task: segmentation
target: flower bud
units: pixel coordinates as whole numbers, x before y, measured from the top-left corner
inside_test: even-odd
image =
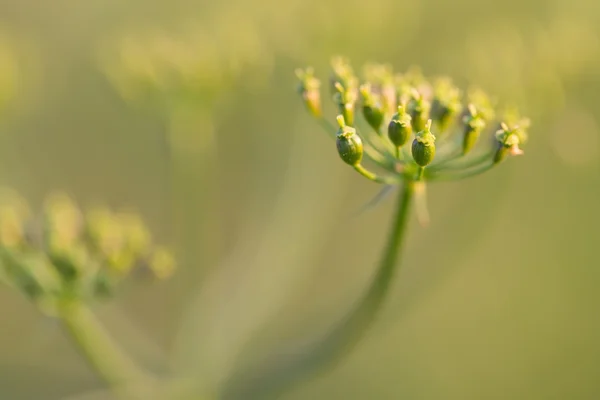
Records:
[[[339,115],[337,119],[340,128],[338,131],[336,143],[338,153],[343,161],[348,164],[354,166],[361,163],[363,152],[363,146],[362,141],[355,129],[345,125],[345,121],[343,116]]]
[[[475,145],[486,123],[481,114],[477,110],[473,104],[469,104],[468,108],[467,113],[463,119],[464,124],[463,139],[463,146],[462,144],[463,155],[467,154]]]
[[[434,98],[431,107],[431,117],[438,125],[441,130],[445,130],[454,116],[461,110],[462,106],[460,100],[461,92],[452,83],[449,79],[441,79],[436,82],[434,93]]]
[[[340,85],[344,90],[352,92],[356,91],[358,84],[358,79],[355,75],[354,71],[348,60],[344,57],[338,56],[333,58],[331,62],[332,72],[330,80],[331,90],[334,95],[339,92],[338,85]]]
[[[77,279],[83,267],[87,262],[86,255],[79,243],[83,225],[83,218],[79,209],[75,203],[67,196],[63,194],[55,194],[46,199],[44,218],[45,216],[44,233],[45,245],[50,261],[57,271],[65,281],[71,282]]]
[[[6,248],[0,250],[0,258],[7,275],[12,284],[32,300],[37,300],[45,294],[45,289],[36,278],[32,271],[35,269],[31,262],[24,257],[22,253],[16,253],[10,249]]]
[[[322,113],[320,90],[320,80],[314,77],[314,70],[308,67],[305,71],[300,69],[296,70],[296,74],[300,82],[298,89],[309,112],[316,117],[321,117]]]
[[[373,85],[374,90],[380,98],[380,104],[384,114],[392,115],[395,112],[397,104],[397,91],[394,82],[394,76],[392,66],[388,64],[370,63],[365,66],[364,71],[365,80]]]
[[[415,138],[412,144],[412,154],[414,159],[417,164],[423,167],[431,163],[434,158],[435,154],[435,136],[430,132],[432,120],[428,120],[424,130],[417,133]]]
[[[494,157],[494,163],[497,164],[504,160],[509,155],[515,156],[524,154],[523,152],[519,147],[521,140],[520,138],[524,136],[524,133],[517,126],[511,129],[504,123],[501,124],[501,129],[497,131],[495,136],[498,144]]]
[[[402,105],[398,107],[398,111],[392,118],[388,126],[388,136],[390,140],[394,145],[398,147],[402,147],[408,140],[412,132],[411,121],[411,117],[406,112]]]
[[[345,89],[338,81],[335,85],[337,92],[334,96],[334,100],[338,106],[339,111],[342,115],[346,123],[350,125],[354,125],[354,112],[356,100],[356,93],[349,89]]]
[[[418,132],[425,130],[426,124],[428,120],[430,112],[430,103],[426,100],[423,97],[416,89],[413,89],[411,95],[412,96],[408,103],[408,112],[412,119],[412,125],[413,131]]]
[[[382,106],[378,100],[375,97],[371,91],[371,88],[369,84],[361,85],[360,91],[362,96],[363,106],[363,115],[368,124],[378,133],[384,119],[384,111]]]

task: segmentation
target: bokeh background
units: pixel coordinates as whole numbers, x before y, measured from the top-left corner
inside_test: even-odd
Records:
[[[174,278],[162,283],[133,280],[121,289],[115,300],[94,308],[121,344],[148,368],[171,376],[193,376],[207,394],[216,391],[233,373],[239,373],[283,345],[290,345],[326,330],[366,287],[386,234],[391,201],[358,216],[356,211],[377,193],[377,186],[359,177],[339,161],[332,142],[306,114],[295,92],[294,68],[312,64],[324,79],[331,55],[346,54],[358,68],[366,61],[391,62],[399,71],[418,64],[426,74],[450,74],[460,85],[478,84],[503,101],[516,103],[533,122],[525,157],[513,159],[485,175],[462,182],[429,187],[430,227],[423,228],[413,221],[401,271],[385,309],[371,333],[337,369],[309,381],[287,394],[285,399],[600,399],[600,266],[598,253],[600,217],[600,5],[597,1],[351,0],[224,1],[6,0],[0,3],[0,185],[14,187],[36,207],[50,191],[65,190],[83,205],[102,203],[139,210],[159,240],[171,244],[180,263]],[[109,399],[102,385],[51,319],[41,316],[21,295],[0,287],[0,399]]]

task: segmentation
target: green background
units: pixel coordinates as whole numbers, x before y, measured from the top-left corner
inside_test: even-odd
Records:
[[[514,102],[533,120],[525,157],[515,158],[484,175],[466,181],[433,185],[427,189],[432,223],[425,229],[412,221],[403,267],[379,322],[358,348],[334,371],[307,382],[285,396],[290,399],[599,399],[600,395],[600,265],[598,261],[600,172],[600,3],[592,0],[516,1],[268,0],[215,2],[118,0],[7,0],[0,3],[0,42],[5,43],[1,56],[18,64],[15,75],[2,63],[0,84],[15,91],[0,122],[0,184],[15,188],[37,208],[48,193],[63,189],[85,206],[100,202],[141,212],[157,239],[172,246],[180,262],[176,276],[164,283],[135,279],[123,286],[115,300],[95,308],[120,343],[148,367],[160,373],[191,376],[210,393],[230,376],[275,351],[328,329],[367,285],[387,231],[391,200],[364,214],[355,214],[379,189],[339,161],[333,144],[305,112],[295,92],[294,68],[312,64],[325,79],[331,55],[346,54],[358,69],[365,61],[391,62],[398,71],[418,64],[426,74],[447,74],[463,85],[476,83],[506,102]],[[0,399],[109,399],[102,386],[53,321],[40,315],[20,294],[0,287]],[[119,78],[125,56],[120,52],[125,39],[143,44],[163,36],[166,55],[180,43],[185,54],[194,54],[197,77],[186,93],[186,113],[173,117],[165,92],[150,92],[131,99]],[[176,70],[181,59],[167,56],[163,63]]]

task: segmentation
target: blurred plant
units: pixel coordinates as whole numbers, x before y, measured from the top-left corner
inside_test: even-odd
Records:
[[[343,161],[364,177],[374,182],[390,186],[402,185],[387,243],[383,251],[375,277],[366,293],[329,333],[307,350],[274,365],[270,365],[257,376],[244,377],[241,382],[236,382],[239,396],[245,398],[263,398],[275,395],[306,375],[337,361],[362,338],[375,319],[386,297],[397,268],[413,197],[417,196],[420,207],[421,220],[425,220],[424,195],[427,182],[454,181],[481,174],[499,164],[508,157],[522,154],[521,147],[527,139],[528,120],[520,117],[514,110],[498,112],[492,101],[481,90],[471,89],[464,99],[461,91],[447,78],[428,80],[415,68],[404,74],[394,74],[389,65],[368,64],[365,73],[366,80],[361,82],[346,59],[338,57],[332,61],[333,71],[330,78],[330,89],[337,111],[337,130],[324,115],[321,102],[320,82],[311,68],[296,71],[300,81],[299,92],[308,111],[336,140],[337,152]],[[382,171],[375,172],[365,166],[365,161]]]
[[[176,106],[178,102],[191,102],[197,107],[209,107],[247,72],[250,66],[259,69],[269,68],[271,61],[269,53],[262,43],[255,27],[246,19],[227,14],[227,19],[215,25],[215,30],[200,28],[201,24],[193,24],[188,30],[184,27],[178,33],[163,31],[143,33],[129,33],[103,47],[101,54],[101,67],[122,96],[133,103],[156,107],[158,111],[169,112],[170,107]]]
[[[168,250],[161,246],[154,245],[147,228],[138,215],[98,208],[84,212],[65,194],[55,194],[47,198],[43,212],[38,216],[32,215],[26,202],[13,191],[5,190],[0,194],[0,280],[24,294],[45,314],[57,318],[92,366],[107,382],[116,393],[124,398],[137,398],[150,389],[151,379],[115,344],[87,305],[111,297],[119,284],[137,271],[147,270],[160,279],[167,278],[174,270],[174,261]]]
[[[509,99],[516,104],[527,106],[527,111],[538,119],[547,116],[554,117],[558,111],[563,109],[567,100],[567,92],[569,84],[577,83],[586,78],[595,77],[598,66],[598,52],[600,42],[595,23],[585,18],[570,16],[566,9],[558,11],[546,24],[528,24],[526,31],[513,21],[502,20],[483,26],[467,38],[464,56],[448,60],[449,64],[456,63],[453,67],[462,69],[465,75],[480,82],[500,96]],[[502,73],[502,81],[496,78]]]
[[[216,162],[216,143],[213,113],[217,105],[229,91],[238,84],[253,81],[241,78],[257,70],[260,77],[271,67],[271,55],[261,40],[255,25],[241,14],[226,13],[216,19],[211,27],[201,23],[181,24],[177,31],[161,30],[126,34],[114,41],[108,42],[101,51],[101,66],[112,84],[125,100],[135,105],[140,106],[156,114],[166,123],[164,148],[167,154],[173,204],[175,241],[185,249],[181,253],[190,258],[181,261],[195,263],[199,255],[198,238],[216,238],[220,227],[216,219],[218,213],[211,212],[209,208],[200,206],[217,196],[217,190],[203,190],[215,180],[214,168],[210,166]],[[203,249],[206,257],[218,246]],[[194,182],[198,185],[191,189],[188,182]]]

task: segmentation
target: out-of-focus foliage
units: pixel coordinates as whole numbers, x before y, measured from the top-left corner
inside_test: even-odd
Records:
[[[186,22],[174,32],[169,30],[155,30],[126,33],[114,40],[107,42],[101,52],[101,64],[116,88],[126,100],[143,103],[154,100],[156,107],[168,108],[179,100],[195,102],[196,106],[212,101],[231,86],[245,73],[253,68],[268,69],[272,63],[271,54],[261,40],[256,29],[246,17],[233,14],[214,22],[213,29],[203,27],[199,21]]]
[[[96,208],[84,212],[65,194],[56,193],[46,198],[43,213],[32,214],[26,201],[12,190],[3,190],[0,195],[0,275],[4,281],[38,305],[40,309],[50,314],[56,314],[62,302],[75,298],[91,302],[109,297],[120,283],[133,274],[142,275],[139,271],[149,271],[157,277],[164,278],[170,276],[174,268],[173,258],[165,248],[154,244],[146,226],[139,215],[129,212],[115,212],[106,208]]]
[[[116,301],[97,310],[119,341],[144,364],[165,377],[186,377],[199,389],[215,393],[232,373],[251,367],[265,355],[309,339],[323,331],[360,294],[370,276],[389,220],[389,203],[357,216],[357,211],[376,194],[377,187],[358,178],[335,157],[335,147],[299,106],[294,69],[309,64],[322,71],[333,54],[346,54],[358,65],[368,61],[388,62],[399,71],[418,64],[426,75],[450,75],[462,86],[479,85],[503,104],[513,102],[534,120],[526,156],[480,180],[430,187],[431,225],[426,230],[413,225],[394,295],[370,337],[333,372],[306,384],[287,398],[551,399],[596,399],[600,393],[597,372],[600,367],[598,270],[600,118],[600,5],[593,0],[457,1],[273,1],[130,1],[40,2],[36,0],[13,0],[0,3],[0,101],[6,104],[0,123],[0,184],[16,188],[34,209],[41,209],[45,193],[63,188],[86,204],[100,202],[139,210],[159,242],[174,242],[182,263],[170,281],[160,285],[127,284]],[[0,353],[0,398],[21,399],[95,398],[81,393],[103,388],[55,326],[10,290],[0,290]],[[168,134],[187,140],[164,141]],[[158,253],[157,264],[169,261]]]

